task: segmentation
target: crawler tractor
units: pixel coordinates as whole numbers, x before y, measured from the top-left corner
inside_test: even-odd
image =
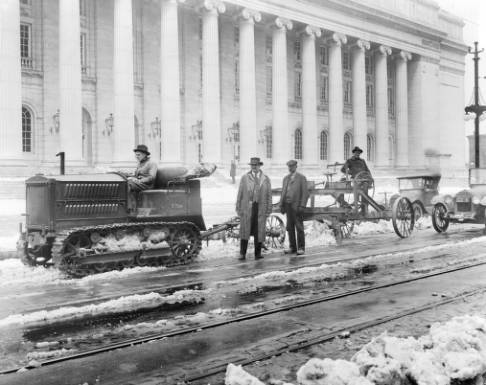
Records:
[[[81,276],[134,266],[167,266],[187,263],[198,255],[201,248],[201,231],[207,230],[202,215],[200,191],[200,181],[194,178],[209,175],[216,167],[199,167],[197,174],[192,174],[182,167],[160,168],[157,173],[154,189],[144,191],[135,196],[128,189],[126,176],[116,173],[85,175],[33,176],[26,181],[26,228],[22,230],[18,245],[18,251],[23,262],[29,265],[53,265],[72,276]]]

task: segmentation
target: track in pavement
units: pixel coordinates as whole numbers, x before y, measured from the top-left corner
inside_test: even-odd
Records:
[[[337,295],[317,298],[312,300],[246,316],[227,321],[210,324],[194,328],[190,328],[167,334],[157,334],[141,339],[130,340],[124,343],[107,346],[103,348],[79,354],[46,361],[41,365],[46,368],[52,366],[55,372],[55,364],[66,364],[73,370],[69,362],[73,363],[74,367],[77,367],[76,361],[109,352],[116,354],[115,350],[122,352],[121,348],[125,348],[150,342],[158,341],[169,345],[172,338],[195,332],[201,332],[194,337],[201,339],[201,333],[206,330],[215,329],[232,324],[240,323],[290,311],[297,308],[307,308],[327,302],[354,296],[373,291],[378,291],[396,286],[404,285],[466,270],[486,265],[486,261],[467,266],[458,267],[416,277],[412,279],[403,280],[353,291]],[[235,363],[245,364],[283,353],[285,351],[293,350],[306,347],[312,344],[317,344],[335,336],[340,330],[329,333],[323,333],[318,337],[311,339],[307,338],[284,346],[279,346],[275,349],[271,349],[264,354],[258,354],[249,358],[231,360]],[[459,297],[455,297],[421,306],[414,306],[405,310],[373,320],[357,323],[351,327],[357,330],[375,325],[435,306],[450,302]],[[13,384],[25,383],[16,381],[21,380],[27,380],[32,384],[37,384],[36,378],[47,374],[42,372],[44,368],[38,368],[32,371],[20,374],[12,374],[14,370],[3,372],[0,378],[0,383]],[[201,365],[195,367],[204,368],[202,374],[200,369],[198,374],[191,376],[185,376],[184,380],[194,381],[224,370],[225,364],[213,365],[210,370]],[[86,378],[93,377],[94,373],[87,371]],[[57,384],[54,377],[50,377],[50,384]],[[483,287],[469,294],[484,290]],[[346,330],[352,329],[348,324]],[[148,349],[152,344],[145,345]],[[65,385],[69,382],[60,382]],[[59,366],[56,370],[62,370]]]

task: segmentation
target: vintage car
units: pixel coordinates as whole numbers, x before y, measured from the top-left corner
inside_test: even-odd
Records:
[[[476,223],[481,224],[485,223],[486,195],[486,169],[482,168],[469,169],[469,189],[460,190],[455,196],[449,194],[439,195],[433,198],[434,206],[432,212],[432,223],[434,228],[437,232],[441,233],[446,231],[450,223]]]
[[[421,174],[423,175],[418,175],[398,177],[399,189],[399,194],[393,195],[390,199],[390,203],[393,204],[393,201],[399,196],[407,197],[412,203],[416,221],[421,217],[432,212],[433,206],[432,199],[438,195],[438,187],[441,176],[440,174]]]

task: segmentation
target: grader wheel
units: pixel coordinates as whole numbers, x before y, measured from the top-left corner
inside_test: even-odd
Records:
[[[271,214],[266,221],[266,236],[265,243],[267,247],[276,248],[283,248],[286,234],[286,229],[283,220],[279,216],[275,214]]]
[[[415,221],[413,206],[409,199],[405,197],[400,197],[395,200],[392,209],[392,221],[394,229],[397,235],[402,238],[410,237],[414,227]]]

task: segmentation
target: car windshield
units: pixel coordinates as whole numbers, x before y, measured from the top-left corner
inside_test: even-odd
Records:
[[[476,169],[470,169],[469,182],[470,185],[486,185],[486,169],[478,168]]]
[[[411,189],[419,189],[424,187],[424,180],[421,178],[414,178],[410,179],[400,179],[399,182],[399,188],[404,190]]]

